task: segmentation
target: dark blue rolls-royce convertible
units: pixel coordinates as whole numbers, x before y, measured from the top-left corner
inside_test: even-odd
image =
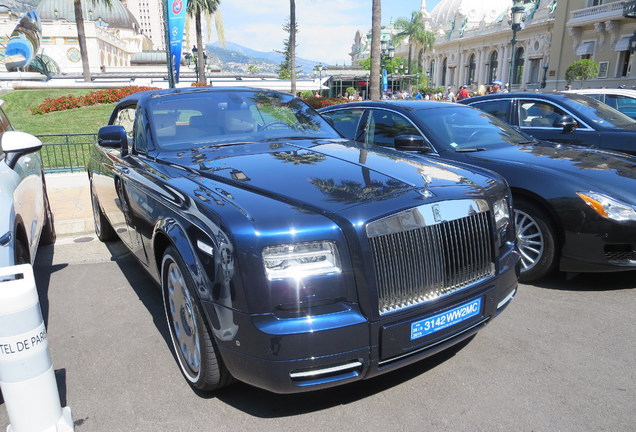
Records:
[[[216,390],[235,379],[275,392],[288,393],[323,388],[375,376],[421,359],[467,340],[506,307],[516,293],[519,270],[509,188],[498,175],[483,169],[424,158],[415,161],[390,148],[370,149],[341,138],[332,126],[305,103],[285,93],[249,89],[195,88],[144,92],[129,96],[117,104],[108,124],[99,130],[97,145],[92,149],[88,170],[97,237],[104,241],[120,239],[161,287],[167,322],[180,368],[191,385],[198,390]]]

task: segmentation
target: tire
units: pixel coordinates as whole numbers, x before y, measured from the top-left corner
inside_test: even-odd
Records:
[[[231,377],[218,354],[218,350],[214,341],[201,313],[200,305],[194,295],[195,291],[193,282],[183,261],[175,248],[171,246],[166,249],[163,257],[161,269],[161,285],[165,312],[168,326],[176,356],[181,370],[184,376],[193,388],[202,391],[211,391],[220,389],[231,382]]]
[[[91,179],[90,186],[90,190],[92,210],[94,222],[94,226],[96,235],[100,241],[105,242],[113,241],[117,239],[117,235],[112,226],[101,210],[98,199],[94,192],[93,184]]]
[[[44,192],[45,214],[46,219],[45,224],[43,227],[40,239],[40,244],[45,245],[49,245],[55,243],[56,239],[56,233],[54,223],[54,217],[50,207],[50,204],[47,193],[45,187]]]
[[[515,222],[518,247],[521,257],[521,272],[519,280],[523,282],[533,281],[547,275],[552,272],[556,264],[556,249],[555,232],[552,224],[546,213],[534,204],[525,200],[515,200]]]
[[[14,261],[15,265],[24,264],[30,264],[30,260],[28,248],[25,246],[21,240],[16,239],[15,243],[14,254]]]

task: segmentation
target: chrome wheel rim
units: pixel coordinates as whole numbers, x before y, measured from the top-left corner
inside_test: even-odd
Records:
[[[522,272],[529,270],[535,266],[542,257],[545,247],[543,234],[539,226],[534,218],[528,214],[519,210],[515,210],[515,214],[516,234],[518,242],[518,246],[521,257]]]
[[[201,353],[198,328],[195,313],[193,300],[179,267],[174,261],[171,261],[168,267],[166,279],[167,301],[167,313],[173,335],[174,344],[180,358],[185,364],[190,371],[189,375],[194,379],[198,376],[201,365]]]
[[[97,199],[94,196],[94,194],[92,194],[91,199],[93,214],[94,224],[96,232],[99,235],[101,232],[101,221],[99,215],[99,211],[100,211],[99,207],[97,203]]]

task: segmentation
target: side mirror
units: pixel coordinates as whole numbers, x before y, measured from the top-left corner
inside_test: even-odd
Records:
[[[125,152],[127,153],[128,140],[125,129],[119,125],[107,125],[109,126],[104,126],[99,129],[97,141],[100,147],[111,148],[120,148],[123,156]]]
[[[578,123],[570,116],[564,115],[554,121],[553,127],[563,128],[563,133],[571,133],[575,131],[578,125]]]
[[[9,167],[13,169],[19,157],[25,154],[37,151],[42,148],[42,142],[35,136],[24,132],[16,131],[7,131],[2,134],[1,144],[2,150],[6,155],[6,162]]]
[[[399,135],[395,138],[394,145],[397,150],[408,151],[419,151],[428,152],[429,148],[425,141],[423,137],[416,135]]]

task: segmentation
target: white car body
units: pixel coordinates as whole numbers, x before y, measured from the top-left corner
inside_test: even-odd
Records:
[[[53,218],[49,206],[40,158],[37,152],[42,146],[41,141],[34,136],[23,132],[14,131],[4,113],[0,108],[1,135],[0,142],[0,267],[24,263],[33,264],[40,240],[48,244],[55,240],[55,231],[53,225]]]
[[[616,109],[633,118],[636,118],[636,90],[630,89],[622,89],[592,88],[590,89],[580,89],[564,91],[567,93],[572,93],[583,94],[594,98]]]

